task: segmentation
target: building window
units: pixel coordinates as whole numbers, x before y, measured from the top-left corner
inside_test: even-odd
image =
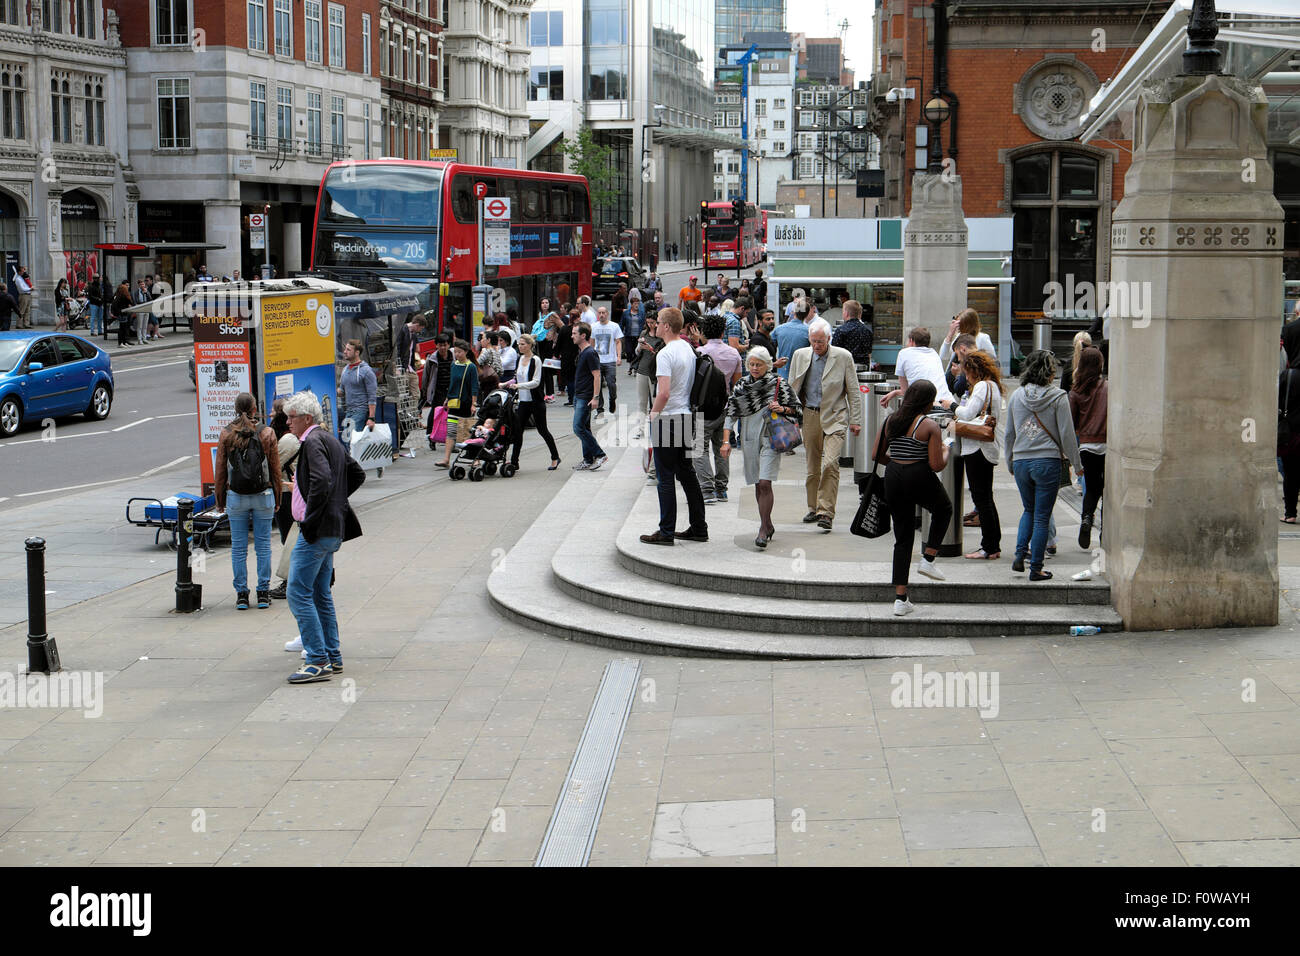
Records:
[[[266,52],[266,0],[247,0],[248,42],[248,48],[253,51]]]
[[[766,116],[766,111],[767,101],[764,99],[758,99],[755,103],[755,117],[761,117]]]
[[[586,99],[591,100],[620,100],[628,97],[628,45],[627,8],[622,0],[584,0],[584,36],[587,42],[586,65]]]
[[[388,75],[395,77],[400,77],[398,51],[398,46],[399,40],[396,31],[390,31],[388,37]]]
[[[23,68],[14,64],[2,64],[0,68],[0,135],[5,139],[25,140],[25,111],[26,101],[25,78]]]
[[[782,110],[786,108],[786,100],[783,98],[775,98],[773,105],[774,109],[778,110]]]
[[[255,80],[250,82],[250,148],[256,150],[265,149],[267,133],[267,99],[265,82]]]
[[[308,91],[306,95],[307,107],[307,154],[318,157],[321,153],[322,133],[322,94],[318,92]]]
[[[305,0],[304,11],[305,35],[304,39],[305,59],[308,63],[318,64],[322,63],[321,40],[322,36],[321,7],[320,0]]]
[[[94,39],[96,35],[95,30],[96,17],[94,0],[72,0],[71,8],[74,21],[72,25],[77,36],[85,38]]]
[[[28,25],[26,21],[27,17],[25,3],[20,7],[19,0],[5,0],[0,3],[0,16],[5,24],[24,26]],[[22,20],[18,19],[21,15]]]
[[[187,45],[190,41],[190,33],[187,0],[155,0],[155,43],[159,45]],[[46,17],[44,21],[46,28],[57,31],[61,30],[61,12],[57,14],[56,25],[52,25],[48,18],[51,6],[58,12],[61,8],[61,2],[51,3],[45,0],[43,7]]]
[[[404,67],[406,72],[404,78],[408,82],[416,83],[417,77],[417,67],[416,38],[413,36],[408,39],[406,46]]]
[[[364,150],[364,159],[372,159],[372,140],[373,136],[371,124],[371,106],[368,101],[363,104],[362,116],[363,124]]]
[[[561,11],[535,11],[530,14],[529,35],[529,45],[535,48],[540,47],[563,46],[562,29],[562,21],[563,15]]]
[[[530,74],[529,99],[533,101],[551,101],[563,99],[563,72],[561,68],[541,67],[533,67]]]
[[[42,25],[44,30],[51,32],[63,32],[62,0],[42,0]],[[163,1],[159,0],[159,13],[164,5],[171,6]],[[183,11],[184,7],[184,0],[179,0]]]
[[[381,76],[386,76],[390,75],[389,64],[388,31],[381,27],[379,36],[380,68],[379,72]]]
[[[809,111],[801,111],[799,115],[799,124],[802,126],[813,126],[815,121],[813,112]]]
[[[86,126],[85,145],[104,146],[105,103],[102,78],[90,78],[84,84],[84,105]]]
[[[292,57],[293,52],[292,33],[292,0],[274,0],[275,52],[278,56]]]
[[[166,78],[157,80],[158,122],[159,148],[188,148],[192,145],[190,129],[190,81],[186,78]]]
[[[66,74],[54,74],[51,80],[51,102],[52,138],[54,142],[72,143],[72,124],[71,120],[72,108],[71,86]]]
[[[1097,271],[1097,229],[1100,210],[1098,187],[1100,164],[1096,158],[1064,150],[1037,152],[1012,161],[1013,271],[1018,280],[1013,287],[1013,308],[1020,311],[1043,312],[1047,298],[1046,288],[1052,281],[1073,287],[1095,282]],[[1073,311],[1073,303],[1065,303],[1065,309]]]
[[[785,120],[781,119],[773,120],[773,130],[785,130],[786,126]]]
[[[438,65],[437,42],[436,37],[432,42],[428,59],[428,65],[429,87],[436,90],[438,87],[440,76]]]
[[[330,3],[328,10],[328,28],[329,62],[331,67],[345,68],[345,12],[343,7]]]
[[[774,141],[773,146],[774,152],[779,155],[785,153],[786,145],[784,141]]]
[[[336,95],[331,95],[331,144],[336,147],[342,147],[346,145],[345,109],[345,97]]]
[[[369,14],[363,14],[361,18],[362,71],[363,75],[370,75],[372,63],[371,56],[371,23]]]
[[[813,95],[811,91],[805,90],[801,90],[798,94],[798,105],[801,107],[813,105]]]
[[[277,87],[277,137],[282,147],[288,144],[292,144],[293,136],[293,89],[289,87]]]
[[[419,44],[419,52],[417,60],[418,83],[422,86],[426,85],[427,81],[428,58],[427,45],[427,39],[421,38]]]

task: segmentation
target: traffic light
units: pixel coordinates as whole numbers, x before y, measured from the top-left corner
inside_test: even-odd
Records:
[[[743,225],[745,214],[745,204],[743,200],[735,198],[732,202],[732,218],[736,225]]]

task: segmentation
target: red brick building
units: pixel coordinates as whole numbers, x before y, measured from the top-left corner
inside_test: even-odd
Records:
[[[1043,312],[1043,286],[1049,281],[1100,281],[1108,278],[1110,217],[1121,198],[1132,145],[1125,139],[1080,144],[1076,138],[1091,98],[1140,43],[1169,6],[1164,0],[961,0],[877,0],[875,29],[879,54],[873,85],[873,125],[880,137],[886,192],[881,204],[881,216],[906,216],[911,205],[911,176],[928,160],[917,138],[930,135],[921,109],[938,89],[951,107],[951,118],[939,128],[942,156],[962,179],[964,212],[967,217],[1014,216],[1014,333],[1026,339],[1024,323]]]

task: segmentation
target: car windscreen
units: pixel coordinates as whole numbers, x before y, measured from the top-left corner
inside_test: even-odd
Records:
[[[0,372],[8,372],[13,370],[19,362],[28,343],[22,340],[5,340],[0,342]]]
[[[621,272],[628,271],[627,264],[622,260],[610,260],[605,262],[602,270],[603,274],[617,274]]]

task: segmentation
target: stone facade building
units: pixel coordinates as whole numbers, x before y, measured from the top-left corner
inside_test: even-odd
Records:
[[[382,154],[412,159],[429,159],[430,149],[440,146],[439,114],[446,92],[445,78],[447,66],[443,51],[442,31],[445,27],[449,0],[382,0],[379,12],[379,73],[381,85],[380,127],[383,131]]]
[[[4,259],[4,279],[10,281],[16,264],[26,264],[37,291],[32,311],[33,321],[53,322],[53,290],[60,277],[83,283],[95,243],[135,240],[135,210],[141,194],[135,174],[124,158],[128,155],[126,123],[127,57],[119,39],[116,13],[97,0],[29,3],[4,0],[0,5],[0,246]]]
[[[475,2],[449,4],[442,46],[447,64],[445,79],[446,98],[441,122],[439,146],[456,148],[459,161],[484,165],[525,166],[525,150],[529,134],[526,101],[530,52],[527,43],[528,15],[532,0],[479,0]]]

